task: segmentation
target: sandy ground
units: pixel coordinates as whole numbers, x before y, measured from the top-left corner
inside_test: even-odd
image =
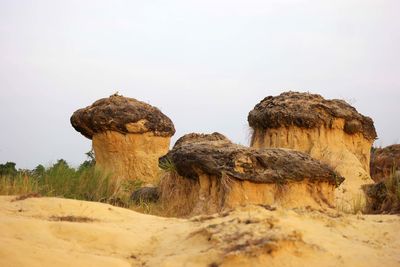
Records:
[[[30,198],[18,201],[12,201],[16,197],[2,196],[0,200],[0,266],[58,266],[210,266],[386,266],[400,266],[400,216],[390,215],[344,215],[335,211],[325,212],[314,210],[272,210],[268,207],[254,206],[241,207],[235,210],[212,216],[199,216],[189,219],[164,218],[141,214],[133,211],[98,203],[55,198]]]

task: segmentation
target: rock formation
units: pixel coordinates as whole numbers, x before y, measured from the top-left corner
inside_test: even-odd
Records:
[[[157,108],[132,98],[129,98],[118,95],[113,95],[108,98],[104,98],[94,102],[91,106],[75,111],[71,118],[71,123],[74,128],[87,138],[92,139],[92,143],[96,159],[96,167],[111,173],[111,174],[117,181],[126,180],[139,180],[149,183],[154,183],[158,181],[159,177],[158,158],[166,154],[169,148],[170,138],[175,132],[174,126],[171,120]]]
[[[345,207],[350,205],[355,198],[364,198],[361,186],[372,182],[369,174],[370,152],[372,144],[376,138],[376,134],[372,119],[362,115],[354,108],[342,100],[327,100],[316,94],[292,92],[286,92],[276,97],[270,96],[258,103],[248,116],[249,125],[253,130],[251,146],[257,148],[289,148],[310,154],[314,158],[318,159],[328,164],[346,179],[338,189],[337,201]]]
[[[371,151],[371,176],[374,181],[378,182],[383,180],[393,174],[400,171],[400,144],[396,144],[381,148],[376,148]]]
[[[160,159],[160,166],[168,172],[161,181],[161,202],[166,207],[181,215],[205,213],[212,213],[244,204],[280,205],[286,207],[313,206],[321,207],[332,207],[335,187],[342,182],[343,178],[336,174],[331,168],[303,153],[284,149],[256,149],[234,144],[224,136],[218,133],[209,134],[191,134],[181,137],[170,152]]]

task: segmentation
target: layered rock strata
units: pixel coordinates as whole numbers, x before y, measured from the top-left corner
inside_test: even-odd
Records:
[[[199,134],[192,134],[186,135],[179,139],[171,151],[160,159],[160,166],[168,172],[161,181],[161,201],[164,207],[171,210],[172,214],[188,215],[217,212],[229,208],[245,204],[279,205],[285,207],[302,207],[306,206],[321,207],[332,207],[334,199],[334,188],[344,180],[328,166],[303,153],[284,149],[264,149],[260,150],[235,144],[219,133],[214,133],[209,135]]]
[[[104,98],[95,102],[90,106],[78,110],[71,116],[71,123],[74,128],[87,138],[91,139],[96,159],[96,167],[111,173],[112,177],[118,181],[127,180],[139,180],[149,183],[156,183],[159,179],[158,158],[167,153],[170,143],[170,138],[175,132],[174,126],[171,120],[157,108],[138,100],[117,95],[113,95],[108,98]]]
[[[372,119],[362,115],[353,107],[342,100],[327,100],[316,94],[293,92],[286,92],[276,97],[270,96],[263,99],[248,115],[248,122],[253,131],[251,142],[251,146],[257,148],[288,148],[304,152],[319,160],[328,164],[344,177],[345,181],[337,190],[337,201],[346,206],[350,205],[357,198],[364,198],[362,186],[372,182],[369,171],[371,145],[377,137]]]

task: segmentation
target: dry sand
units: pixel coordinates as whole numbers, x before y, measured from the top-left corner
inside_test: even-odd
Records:
[[[133,211],[99,203],[53,198],[30,198],[18,201],[12,201],[16,197],[2,196],[0,200],[0,266],[97,266],[283,266],[400,266],[400,217],[395,215],[346,215],[333,211],[323,212],[309,209],[295,210],[271,210],[267,207],[255,206],[241,207],[229,212],[211,216],[199,216],[189,219],[164,218],[141,214]],[[78,220],[73,223],[64,219]]]

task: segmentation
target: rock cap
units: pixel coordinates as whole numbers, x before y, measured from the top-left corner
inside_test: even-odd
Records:
[[[192,134],[181,137],[178,141],[180,140],[168,154],[160,158],[159,164],[162,169],[166,162],[172,163],[175,169],[180,176],[190,179],[198,179],[200,173],[215,176],[220,178],[226,175],[241,180],[247,180],[257,183],[277,183],[281,184],[291,181],[301,181],[307,179],[311,182],[325,181],[338,186],[344,179],[330,168],[329,166],[314,159],[304,153],[286,149],[264,149],[260,150],[239,145],[232,143],[229,139],[218,133],[208,134]]]
[[[191,133],[184,135],[177,140],[174,145],[174,149],[175,148],[186,143],[204,142],[211,141],[224,141],[231,142],[228,138],[221,134],[217,132],[215,132],[211,134],[195,133]]]
[[[268,96],[255,106],[253,110],[249,112],[248,119],[249,125],[254,129],[263,129],[276,128],[294,125],[303,128],[316,128],[322,126],[331,128],[334,120],[338,118],[345,120],[344,131],[348,134],[362,133],[365,138],[369,140],[374,140],[377,136],[372,119],[361,114],[353,107],[344,101],[336,99],[330,100],[323,99],[322,95],[289,91],[276,96]]]
[[[72,126],[83,135],[91,140],[94,134],[109,131],[116,131],[124,134],[131,133],[140,133],[152,132],[157,136],[171,136],[176,132],[172,121],[157,108],[148,104],[135,99],[126,97],[116,94],[107,98],[103,98],[96,101],[91,105],[85,108],[80,109],[74,112],[70,119]]]

